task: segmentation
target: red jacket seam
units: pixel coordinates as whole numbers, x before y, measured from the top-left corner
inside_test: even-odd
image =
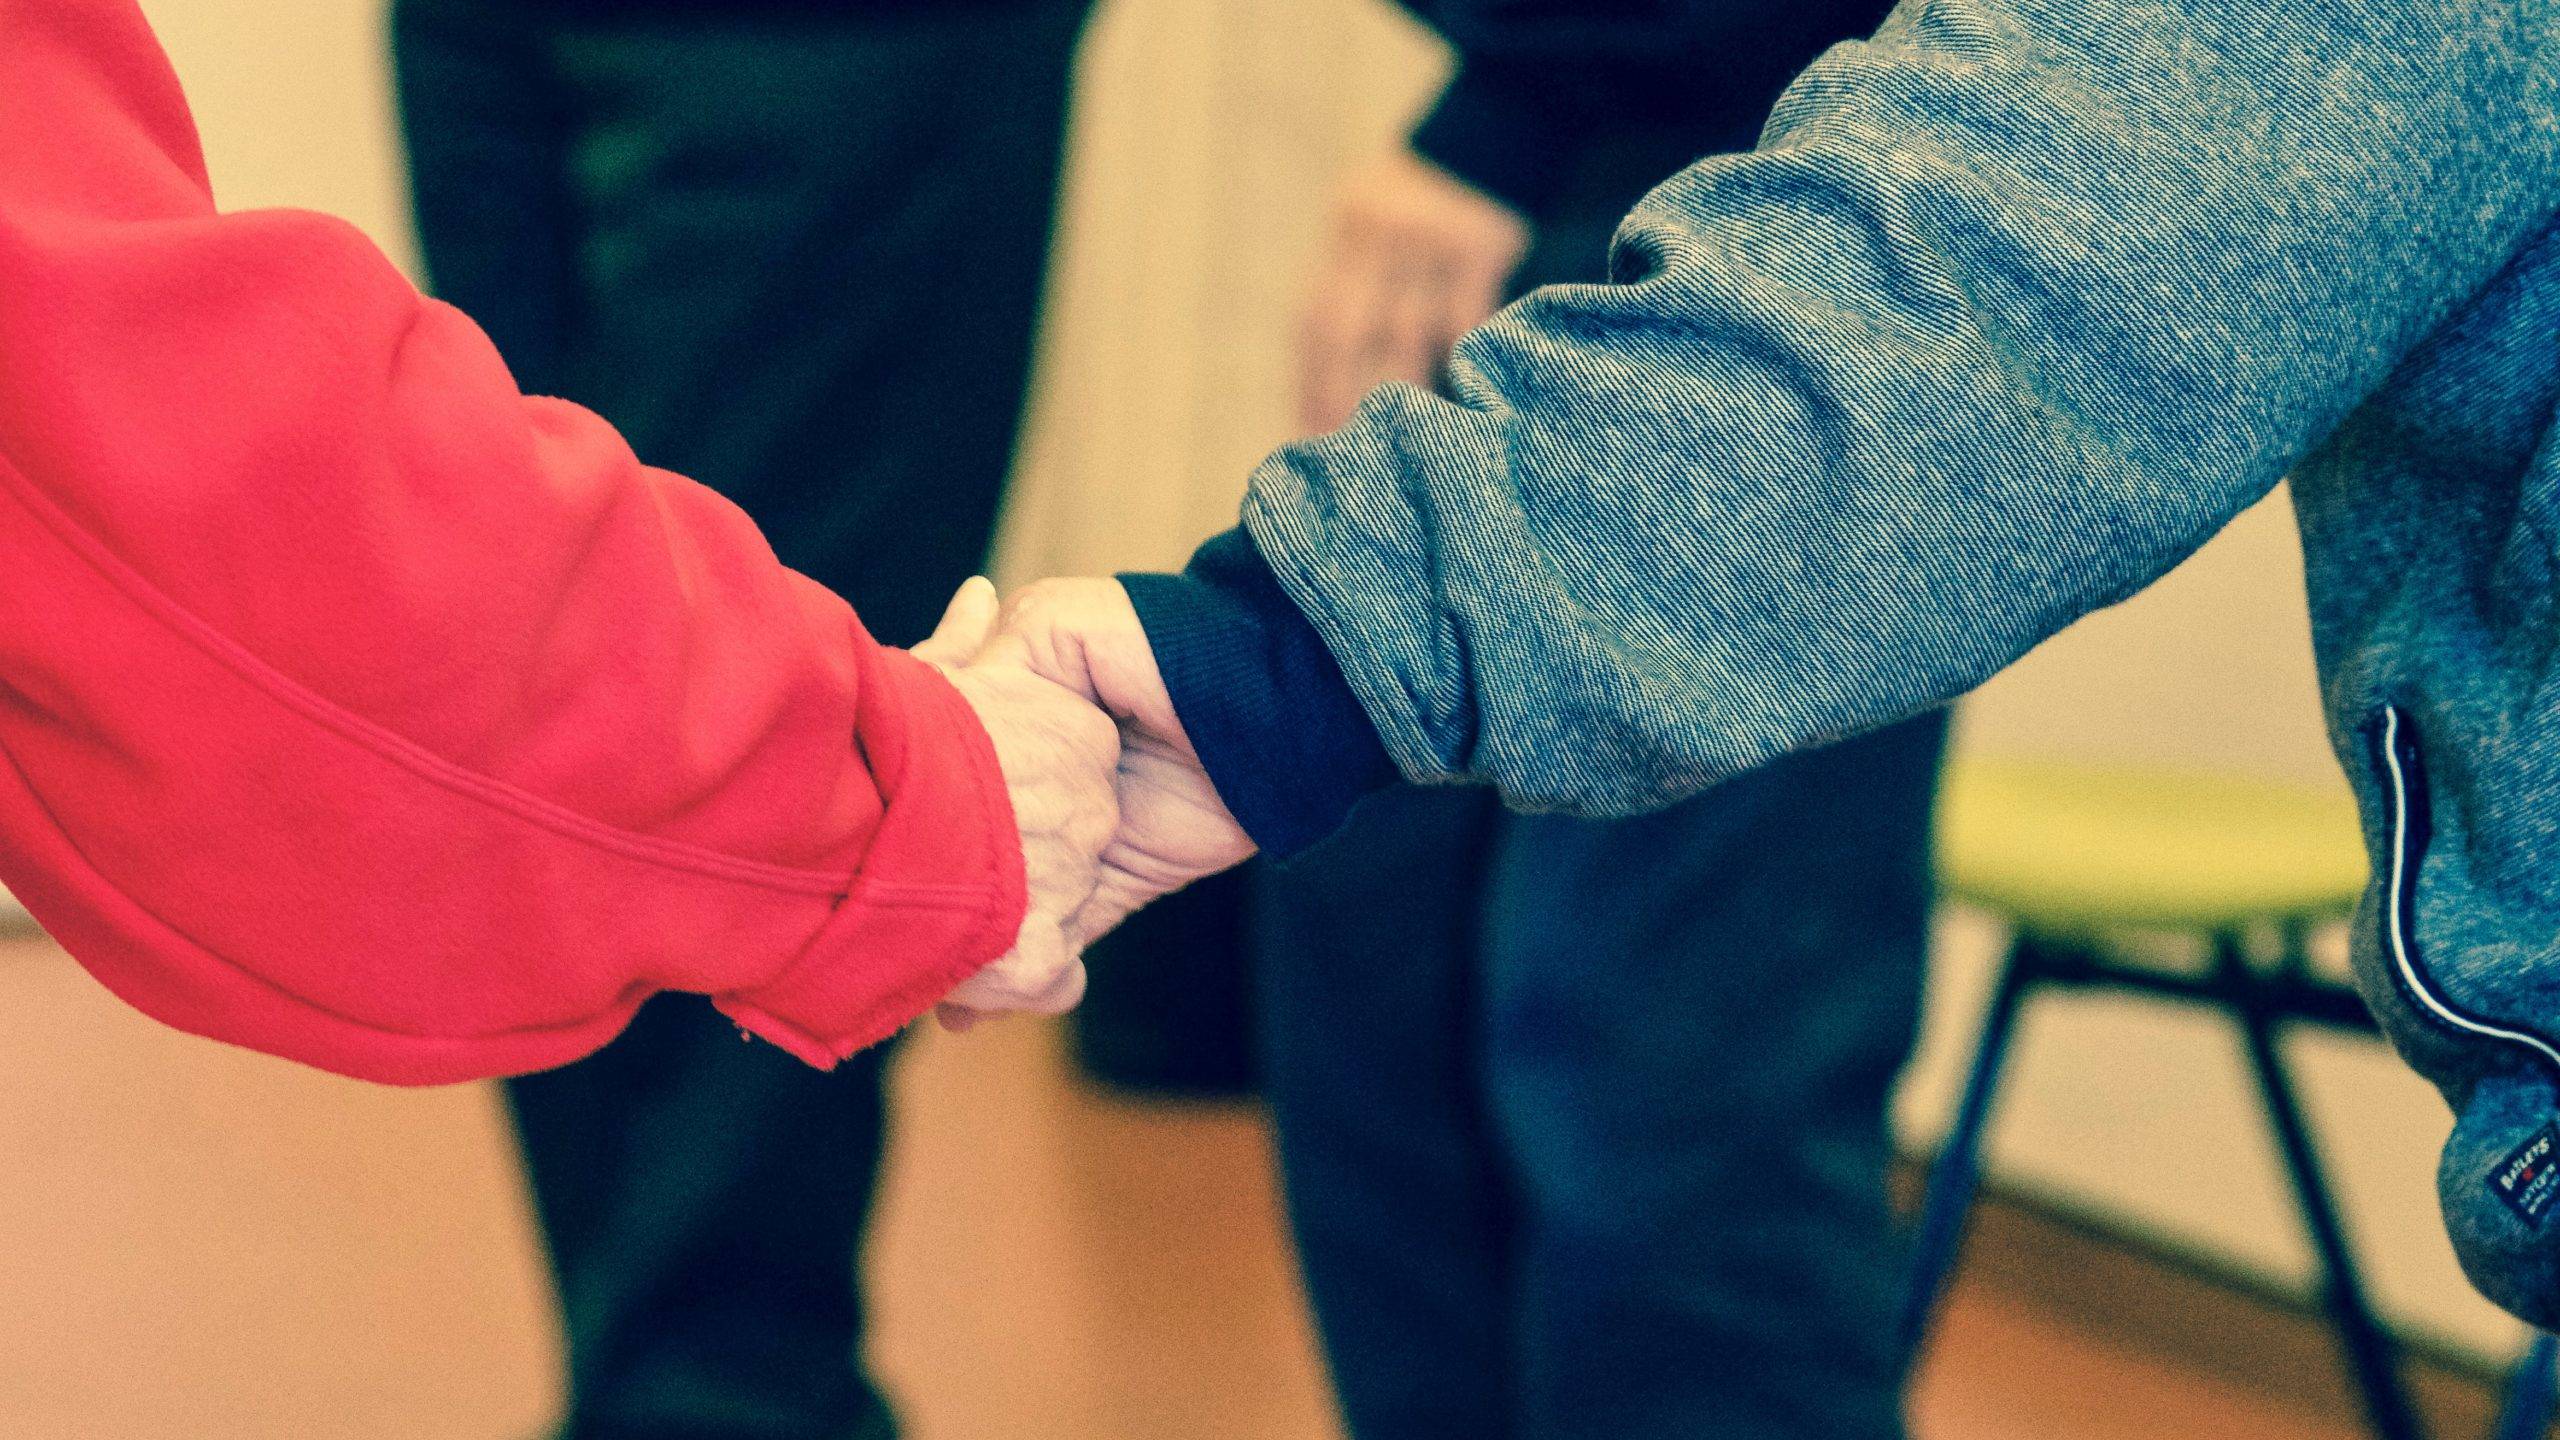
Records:
[[[107,878],[44,806],[42,797],[29,785],[27,793],[71,853],[80,856],[92,876],[149,921],[197,953],[224,967],[243,981],[293,1008],[318,1014],[363,1032],[400,1039],[470,1044],[577,1032],[594,1024],[595,1015],[551,1024],[527,1025],[480,1031],[438,1031],[405,1029],[345,1013],[291,989],[205,943],[157,911],[137,895]],[[617,994],[614,1004],[633,1003],[654,991],[646,982],[636,982]],[[8,756],[4,745],[0,745],[0,757]],[[11,757],[11,767],[24,772]]]
[[[654,985],[635,981],[595,1014],[555,1023],[463,1031],[408,1029],[345,1013],[292,990],[200,940],[89,863],[89,873],[159,928],[256,989],[290,1007],[324,1016],[360,1032],[403,1040],[464,1044],[492,1043],[556,1035],[574,1035],[592,1026],[600,1015],[654,994]],[[984,892],[934,893],[949,887],[883,885],[874,893],[848,899],[829,917],[832,923],[853,909],[958,912],[986,911],[990,906]],[[903,1008],[906,994],[931,990],[927,1004],[984,966],[981,961],[951,961],[880,1000],[873,1015]],[[46,819],[70,852],[88,859],[71,835],[46,810]],[[43,809],[42,797],[28,786],[30,802]],[[992,915],[980,923],[980,936],[992,929]],[[759,985],[734,994],[748,995],[766,987]],[[5,744],[0,742],[0,759],[9,759]]]
[[[15,498],[69,551],[149,617],[275,703],[428,783],[573,841],[647,863],[711,878],[839,899],[851,883],[848,875],[780,866],[729,856],[610,826],[504,782],[456,764],[320,696],[287,677],[165,595],[49,501],[13,464],[0,457],[0,475]]]

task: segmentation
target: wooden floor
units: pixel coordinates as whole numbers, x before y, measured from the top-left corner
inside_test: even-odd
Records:
[[[553,1402],[557,1349],[503,1123],[486,1089],[398,1092],[362,1086],[167,1033],[123,1010],[41,940],[0,941],[0,1438],[31,1440],[491,1440],[535,1434]],[[1337,1435],[1286,1256],[1261,1125],[1243,1113],[1143,1110],[1095,1099],[1068,1083],[1050,1030],[1010,1023],[963,1038],[929,1035],[903,1065],[899,1145],[875,1252],[881,1366],[922,1440],[1320,1440]],[[1960,1292],[1913,1406],[1923,1440],[2316,1439],[2346,1434],[2263,1404],[2247,1393],[2115,1351],[2017,1301]]]

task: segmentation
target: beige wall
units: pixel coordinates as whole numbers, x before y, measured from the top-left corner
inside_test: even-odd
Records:
[[[1233,523],[1245,473],[1288,433],[1287,345],[1293,306],[1323,233],[1320,202],[1341,166],[1394,131],[1432,89],[1445,61],[1434,40],[1377,0],[1298,0],[1276,5],[1186,0],[1110,0],[1090,36],[1040,389],[1007,529],[1004,569],[1013,576],[1174,564],[1200,539]]]
[[[405,265],[413,255],[383,45],[382,0],[145,0],[143,8],[160,34],[196,112],[218,200],[227,208],[290,205],[332,212],[362,226]]]
[[[1432,45],[1373,1],[1111,0],[1093,35],[1051,334],[1004,567],[1010,575],[1169,561],[1228,518],[1245,468],[1283,434],[1284,340],[1329,181],[1346,160],[1385,140],[1432,83],[1440,60]],[[2289,524],[2278,501],[2252,514],[2158,591],[2088,623],[2039,652],[1965,708],[1967,746],[2220,764],[2334,784],[2316,724]],[[2281,1277],[2301,1273],[2302,1252],[2228,1040],[2184,1018],[2083,1001],[2031,1020],[1994,1152],[2004,1174]],[[408,254],[378,43],[379,7],[336,0],[147,0],[198,106],[219,190],[229,205],[302,203],[346,215]],[[2301,1046],[2316,1120],[2334,1136],[2333,1157],[2385,1301],[2415,1327],[2488,1350],[2510,1345],[2515,1332],[2462,1286],[2436,1224],[2429,1176],[2446,1117],[2430,1092],[2371,1045],[2312,1040]],[[1915,1135],[1933,1131],[1982,992],[1994,937],[1959,915],[1949,919],[1932,998],[1929,1050],[1905,1094],[1904,1117]]]

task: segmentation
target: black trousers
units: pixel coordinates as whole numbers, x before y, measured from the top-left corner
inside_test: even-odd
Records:
[[[622,428],[641,457],[714,485],[757,520],[784,561],[845,594],[884,641],[920,639],[957,583],[984,563],[1021,412],[1058,181],[1070,62],[1085,0],[996,0],[936,6],[634,7],[641,14],[568,16],[502,0],[401,0],[394,13],[395,58],[421,237],[434,288],[486,326],[526,389],[585,402]],[[696,998],[665,997],[595,1058],[508,1086],[565,1316],[573,1440],[815,1440],[891,1434],[889,1412],[863,1372],[857,1258],[882,1146],[882,1051],[823,1075],[737,1034]]]
[[[1276,1119],[1291,1214],[1322,1337],[1351,1430],[1358,1440],[1890,1440],[1901,1433],[1895,1314],[1905,1267],[1887,1197],[1889,1091],[1915,1040],[1930,895],[1926,840],[1945,720],[1932,715],[1821,751],[1789,757],[1661,814],[1610,822],[1507,814],[1485,790],[1404,789],[1371,798],[1339,836],[1261,878],[1253,904],[1264,1085]],[[1599,279],[1607,234],[1642,190],[1718,144],[1679,134],[1620,134],[1583,155],[1577,192],[1543,224],[1523,281]]]

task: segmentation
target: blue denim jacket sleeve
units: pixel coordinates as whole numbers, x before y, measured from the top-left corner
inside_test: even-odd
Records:
[[[1257,473],[1245,510],[1253,540],[1320,633],[1407,776],[1490,780],[1517,806],[1615,814],[1669,802],[1768,756],[1892,720],[1956,696],[2080,615],[2139,590],[2269,488],[2522,243],[2544,212],[2550,139],[2555,0],[2123,0],[1910,0],[1871,41],[1835,48],[1788,90],[1757,153],[1705,160],[1650,194],[1617,236],[1611,285],[1538,290],[1469,337],[1455,355],[1453,400],[1389,386],[1337,434],[1282,450]]]

